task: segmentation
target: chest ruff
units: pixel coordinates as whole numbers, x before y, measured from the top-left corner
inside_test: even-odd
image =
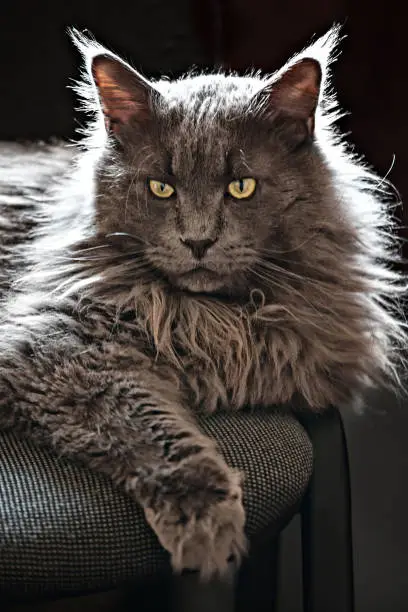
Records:
[[[174,369],[186,387],[195,406],[210,412],[219,407],[237,409],[247,406],[265,406],[289,403],[295,394],[300,394],[310,407],[319,410],[339,399],[344,393],[348,383],[344,375],[345,385],[340,384],[341,376],[356,366],[356,351],[350,354],[350,346],[342,346],[341,341],[333,336],[332,329],[325,333],[324,319],[308,321],[306,312],[302,321],[288,313],[288,305],[278,304],[237,306],[203,296],[188,296],[168,295],[164,291],[150,289],[149,294],[134,296],[128,305],[135,313],[136,326],[148,341],[156,361]]]

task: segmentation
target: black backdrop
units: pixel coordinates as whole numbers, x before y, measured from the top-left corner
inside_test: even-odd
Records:
[[[215,61],[239,70],[253,66],[269,70],[277,68],[293,51],[301,48],[314,33],[321,34],[335,21],[342,22],[348,38],[343,44],[343,53],[334,71],[341,104],[352,113],[343,123],[344,130],[352,130],[356,146],[383,175],[396,157],[390,176],[403,198],[408,201],[407,49],[406,42],[407,4],[401,0],[287,0],[280,2],[273,0],[135,0],[131,2],[95,0],[3,0],[0,11],[0,139],[47,139],[53,136],[72,138],[75,127],[83,120],[80,114],[72,115],[73,97],[67,86],[71,78],[78,76],[77,56],[66,34],[67,26],[87,28],[101,41],[128,58],[147,75],[154,76],[162,72],[177,75],[192,66],[211,66]],[[347,419],[353,484],[357,606],[358,612],[406,612],[408,605],[407,569],[408,565],[407,487],[408,461],[408,408],[387,394],[375,395],[372,404],[376,409],[367,417]],[[406,224],[407,206],[401,216]],[[285,612],[292,612],[289,603]]]

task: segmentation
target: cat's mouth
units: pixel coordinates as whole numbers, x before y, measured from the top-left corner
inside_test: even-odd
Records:
[[[218,273],[212,270],[206,266],[204,265],[198,265],[193,268],[190,269],[183,273],[182,272],[182,276],[188,275],[205,274],[210,274],[218,276]]]
[[[183,289],[193,292],[211,292],[218,291],[224,284],[223,278],[216,272],[204,266],[199,265],[179,275],[174,279],[176,284]]]

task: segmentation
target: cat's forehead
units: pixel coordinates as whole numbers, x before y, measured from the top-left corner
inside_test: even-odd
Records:
[[[263,86],[263,82],[253,77],[246,77],[215,75],[201,75],[201,76],[186,78],[171,82],[162,81],[160,90],[164,97],[165,103],[162,113],[171,115],[176,114],[176,121],[165,122],[165,141],[172,159],[172,165],[177,173],[188,174],[193,172],[202,174],[215,175],[226,172],[228,157],[232,149],[240,148],[236,127],[254,97]]]
[[[254,97],[262,88],[266,82],[260,78],[253,76],[243,76],[216,74],[209,74],[183,78],[173,81],[163,80],[155,84],[157,88],[163,95],[169,108],[179,108],[183,112],[199,118],[204,116],[229,115],[234,112],[238,112],[246,107]]]

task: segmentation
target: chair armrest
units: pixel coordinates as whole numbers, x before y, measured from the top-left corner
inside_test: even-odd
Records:
[[[303,573],[304,612],[354,612],[353,560],[349,461],[344,428],[340,412],[333,407],[321,415],[303,417],[299,419],[306,430],[312,442],[314,450],[314,469],[309,488],[303,501],[301,510],[302,524]]]

